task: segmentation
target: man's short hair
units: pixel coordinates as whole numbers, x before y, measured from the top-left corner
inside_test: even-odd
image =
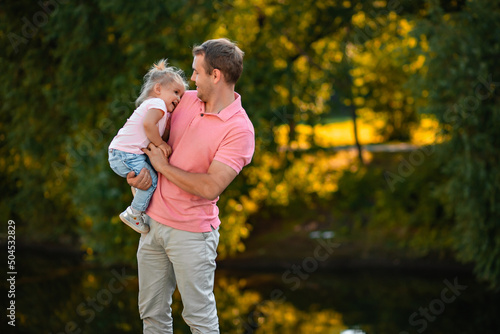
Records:
[[[241,75],[243,68],[243,59],[244,53],[236,44],[225,38],[207,40],[202,44],[193,48],[193,56],[204,55],[205,65],[205,70],[209,75],[212,74],[213,69],[219,69],[224,75],[226,82],[230,84],[236,84]]]

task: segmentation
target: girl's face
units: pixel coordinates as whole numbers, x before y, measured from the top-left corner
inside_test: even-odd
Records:
[[[179,103],[182,96],[185,90],[184,86],[177,82],[172,82],[165,85],[160,85],[160,90],[159,97],[165,102],[168,112],[173,112],[176,107]]]

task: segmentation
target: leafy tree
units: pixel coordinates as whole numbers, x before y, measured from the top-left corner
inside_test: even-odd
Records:
[[[419,230],[417,242],[438,230],[445,236],[450,220],[454,221],[454,239],[457,252],[463,261],[476,261],[479,276],[494,282],[500,277],[499,187],[498,150],[500,140],[497,133],[500,73],[496,61],[499,57],[499,5],[485,0],[447,2],[383,1],[221,1],[139,2],[93,0],[79,3],[53,0],[35,3],[23,1],[0,3],[0,76],[0,176],[2,180],[0,218],[18,220],[19,236],[32,241],[49,241],[69,245],[80,244],[89,255],[99,251],[109,261],[133,261],[137,235],[122,226],[116,215],[132,200],[127,183],[111,171],[107,162],[107,146],[131,112],[145,72],[154,61],[166,57],[189,74],[192,60],[191,47],[209,38],[227,37],[237,41],[246,53],[244,74],[236,87],[256,128],[257,147],[254,160],[225,192],[220,201],[223,236],[219,249],[222,255],[243,250],[242,239],[249,235],[248,217],[267,205],[273,207],[315,208],[315,203],[325,204],[331,199],[341,173],[334,156],[327,153],[279,151],[277,134],[285,127],[288,138],[283,145],[289,148],[299,148],[299,126],[316,124],[326,116],[348,111],[355,115],[371,110],[387,118],[386,134],[388,139],[406,139],[416,119],[416,108],[425,102],[424,111],[437,115],[442,125],[445,142],[436,154],[443,159],[443,186],[419,187],[425,180],[428,170],[416,174],[408,194],[404,184],[393,194],[378,193],[377,209],[386,214],[394,197],[402,204],[397,216],[408,219],[409,231]],[[421,227],[405,213],[415,208],[402,199],[421,198],[430,193],[438,193],[449,214],[444,227],[436,223],[441,217],[440,206],[422,203],[416,206],[425,221]]]
[[[80,242],[90,255],[96,250],[112,260],[132,259],[136,241],[130,232],[118,223],[116,216],[131,199],[130,191],[124,180],[113,174],[107,163],[107,145],[133,110],[133,103],[141,84],[141,78],[152,63],[158,59],[168,57],[174,65],[187,69],[192,61],[191,46],[204,40],[206,36],[198,32],[207,30],[214,12],[209,3],[198,4],[194,12],[195,3],[161,3],[147,1],[136,4],[124,1],[42,2],[35,5],[31,2],[2,3],[0,13],[2,20],[1,34],[2,54],[1,112],[2,142],[1,147],[0,174],[5,181],[8,192],[2,192],[2,218],[19,219],[19,236],[28,240],[52,240],[70,245]]]
[[[437,1],[429,1],[429,16],[420,21],[415,31],[417,35],[424,34],[428,41],[428,54],[425,75],[421,77],[415,77],[415,84],[419,94],[428,94],[427,104],[423,110],[436,115],[442,125],[443,135],[449,139],[438,149],[438,155],[446,165],[444,171],[449,179],[440,187],[440,197],[444,199],[447,210],[454,220],[454,247],[460,260],[474,262],[476,272],[480,278],[487,280],[497,287],[500,282],[500,203],[498,196],[500,189],[500,135],[498,131],[500,124],[500,69],[497,62],[500,57],[500,4],[495,2],[477,0],[466,2],[460,7],[447,14]]]
[[[378,129],[387,141],[410,141],[412,129],[418,125],[418,120],[415,100],[412,96],[408,83],[410,76],[423,66],[425,58],[416,51],[417,39],[408,35],[412,29],[413,22],[392,12],[388,16],[372,18],[363,12],[359,12],[353,19],[354,24],[360,29],[371,27],[369,31],[374,31],[372,38],[359,45],[357,51],[351,55],[353,64],[350,70],[353,77],[352,92],[351,97],[347,102],[353,105],[367,118],[384,118],[383,127]]]

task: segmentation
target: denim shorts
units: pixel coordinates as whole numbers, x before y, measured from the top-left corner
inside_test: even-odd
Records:
[[[149,162],[147,155],[130,153],[114,149],[109,149],[109,159],[108,159],[110,166],[115,173],[122,177],[126,177],[130,171],[134,171],[137,176],[143,168],[147,168],[152,178],[152,186],[146,191],[138,189],[134,198],[131,204],[131,207],[139,211],[145,211],[148,206],[153,193],[155,191],[157,184],[157,174],[156,172]]]

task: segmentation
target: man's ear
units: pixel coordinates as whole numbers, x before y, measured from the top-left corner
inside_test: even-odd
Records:
[[[214,82],[214,83],[218,83],[221,79],[222,81],[222,76],[223,76],[222,72],[218,69],[213,69],[212,74]]]

